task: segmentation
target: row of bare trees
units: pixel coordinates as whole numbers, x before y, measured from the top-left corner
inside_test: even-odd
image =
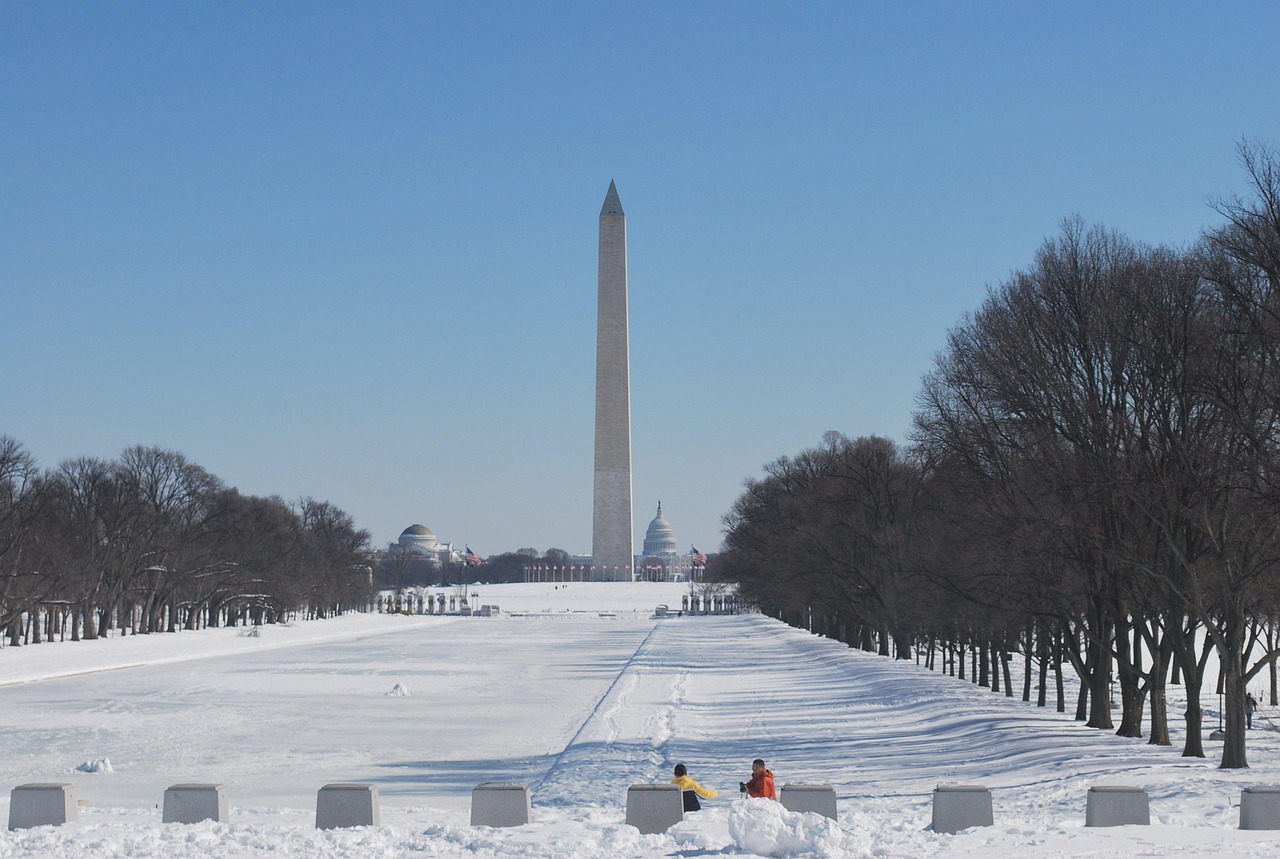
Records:
[[[317,617],[369,605],[371,594],[367,532],[355,528],[350,516],[330,503],[307,498],[292,506],[279,499],[243,495],[177,452],[142,446],[126,449],[117,459],[75,458],[43,471],[18,441],[0,435],[0,628],[9,644],[36,643],[55,637],[92,640],[115,628],[138,634],[225,624],[276,622],[298,613]]]
[[[1025,652],[1024,699],[1030,695],[1032,666],[1040,665],[1040,704],[1044,704],[1045,667],[1067,661],[1081,679],[1076,717],[1125,736],[1140,736],[1146,714],[1152,743],[1170,744],[1165,686],[1181,682],[1187,691],[1185,756],[1203,756],[1201,694],[1206,665],[1216,657],[1227,715],[1222,767],[1245,767],[1246,685],[1268,667],[1275,697],[1276,622],[1280,617],[1280,152],[1244,143],[1239,149],[1253,195],[1216,204],[1225,221],[1190,248],[1151,247],[1073,217],[1039,249],[1033,262],[992,289],[980,309],[960,320],[924,381],[910,449],[876,437],[852,440],[830,432],[820,446],[774,463],[747,487],[726,518],[727,535],[718,573],[739,581],[744,595],[785,619],[900,658],[921,646],[963,672],[965,649],[983,680],[1011,695],[1008,653]],[[1120,689],[1120,725],[1111,722],[1111,683]]]

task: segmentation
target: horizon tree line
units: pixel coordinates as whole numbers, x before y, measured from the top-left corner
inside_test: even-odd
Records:
[[[9,645],[43,642],[54,638],[95,639],[114,629],[134,635],[224,625],[276,623],[293,616],[324,617],[352,609],[367,609],[372,596],[369,533],[355,527],[351,517],[332,503],[307,497],[290,504],[279,497],[246,496],[176,451],[138,445],[125,450],[114,460],[78,456],[44,471],[18,440],[0,435],[0,631]]]
[[[975,681],[1011,696],[1010,653],[1024,654],[1023,699],[1029,701],[1034,669],[1039,668],[1037,704],[1046,706],[1048,672],[1054,672],[1059,711],[1064,710],[1062,662],[1081,679],[1075,718],[1126,737],[1140,737],[1146,715],[1151,744],[1170,745],[1166,690],[1170,682],[1186,687],[1184,756],[1203,756],[1201,699],[1207,661],[1216,657],[1225,707],[1224,768],[1244,767],[1247,684],[1266,670],[1276,704],[1277,619],[1280,615],[1280,152],[1246,140],[1237,147],[1252,196],[1214,201],[1224,221],[1187,248],[1148,245],[1072,216],[1041,246],[1030,264],[991,288],[981,306],[957,322],[923,382],[907,447],[876,435],[854,439],[828,432],[820,445],[766,465],[725,515],[726,536],[716,575],[739,582],[742,594],[776,617],[884,655],[907,659],[920,650],[927,664]],[[1119,686],[1120,720],[1112,723],[1111,683]]]

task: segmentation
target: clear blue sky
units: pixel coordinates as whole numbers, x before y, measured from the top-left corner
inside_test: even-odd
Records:
[[[484,555],[525,546],[590,551],[597,221],[608,182],[616,179],[629,228],[634,490],[637,546],[660,498],[682,549],[719,547],[722,515],[764,462],[818,443],[824,430],[905,438],[919,385],[951,326],[1074,212],[1150,242],[1186,243],[1218,219],[1206,200],[1245,189],[1233,148],[1241,135],[1280,145],[1280,5],[1272,3],[359,3],[2,2],[0,33],[0,432],[19,438],[45,467],[79,454],[109,457],[137,442],[177,449],[246,493],[326,498],[347,510],[383,544],[415,521]]]

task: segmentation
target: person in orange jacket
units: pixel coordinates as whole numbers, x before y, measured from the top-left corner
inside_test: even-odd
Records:
[[[712,799],[718,796],[718,791],[703,787],[688,775],[686,766],[681,762],[675,766],[674,771],[675,778],[670,783],[680,787],[682,793],[683,809],[687,812],[700,810],[701,806],[698,797],[700,796],[705,799]]]
[[[749,782],[740,782],[740,792],[746,793],[751,797],[777,800],[773,773],[766,767],[763,759],[755,759],[752,763],[752,776]]]

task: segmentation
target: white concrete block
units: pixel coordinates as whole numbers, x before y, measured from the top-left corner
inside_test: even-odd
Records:
[[[835,791],[831,785],[823,784],[797,784],[784,784],[779,793],[779,801],[788,811],[800,813],[807,812],[816,813],[833,820],[837,818]]]
[[[223,823],[229,822],[228,807],[226,791],[224,784],[177,784],[166,789],[163,802],[162,823],[194,823],[207,820]]]
[[[988,788],[977,785],[957,785],[938,785],[933,792],[932,817],[932,828],[935,833],[953,834],[972,827],[993,825],[993,810],[991,793]]]
[[[1280,786],[1246,788],[1242,791],[1239,824],[1241,830],[1271,830],[1280,829]]]
[[[508,827],[525,825],[530,822],[531,799],[528,787],[522,784],[498,783],[483,783],[473,788],[470,822],[472,826]]]
[[[1134,786],[1106,785],[1108,786],[1092,786],[1088,792],[1086,814],[1086,827],[1103,827],[1123,825],[1150,825],[1149,799],[1144,789]]]
[[[29,783],[12,788],[11,795],[8,829],[13,830],[46,825],[60,825],[78,820],[78,804],[75,798],[73,785],[68,783]]]
[[[335,783],[323,786],[318,793],[317,801],[316,828],[324,829],[379,825],[379,804],[377,786],[370,784]]]
[[[629,787],[627,796],[626,817],[626,824],[634,826],[643,834],[653,834],[665,832],[669,827],[682,821],[684,815],[681,789],[675,784],[637,784]]]

